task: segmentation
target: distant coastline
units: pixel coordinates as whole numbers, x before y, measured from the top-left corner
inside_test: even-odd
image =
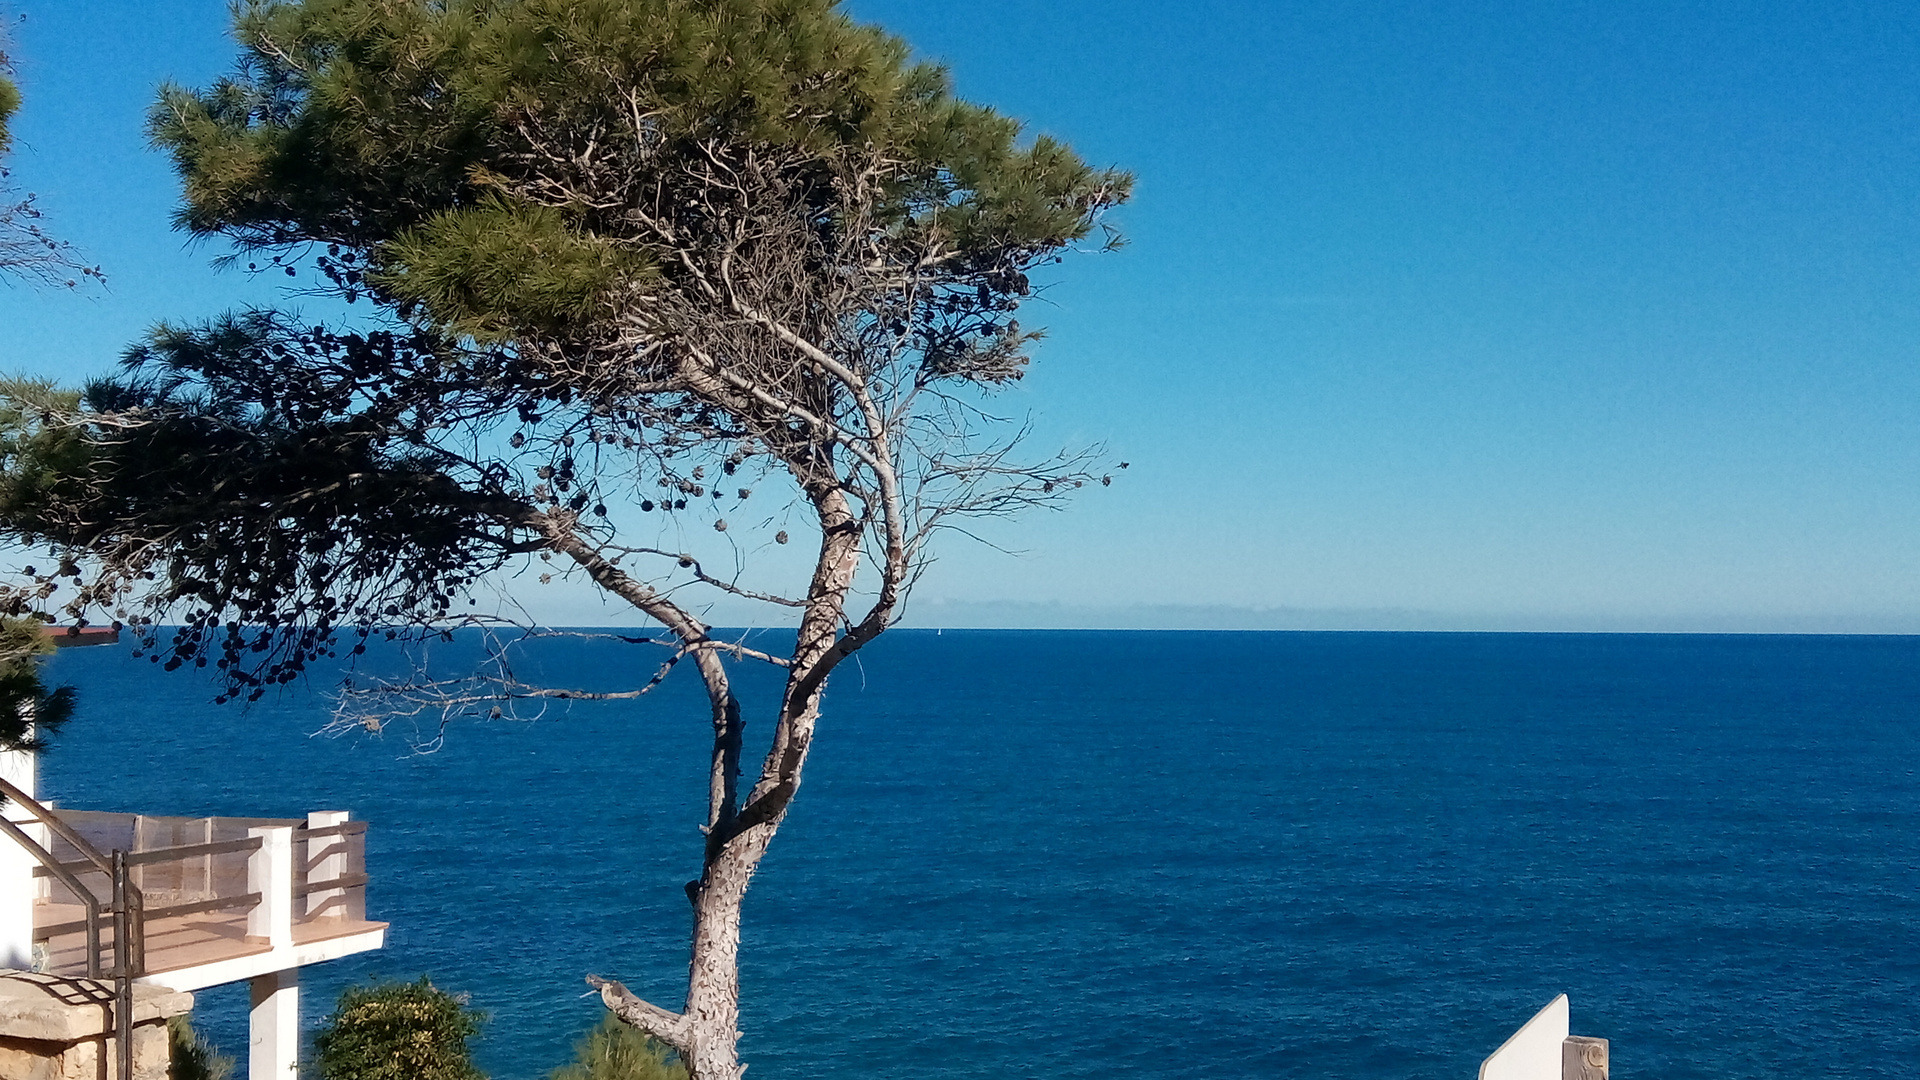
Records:
[[[1678,615],[1454,613],[1405,608],[1331,609],[1213,605],[1147,605],[1105,606],[1015,602],[931,601],[913,603],[902,626],[925,629],[1290,630],[1569,633],[1646,633],[1920,635],[1920,615],[1878,614],[1790,615],[1724,614]]]
[[[906,629],[1207,631],[1212,630],[1480,633],[1557,633],[1920,636],[1920,613],[1828,613],[1824,614],[1544,612],[1455,612],[1410,608],[1327,608],[1215,605],[1105,605],[1052,602],[915,599],[908,604],[900,626]],[[527,607],[535,621],[550,627],[615,629],[634,626],[634,611],[585,595],[556,595]],[[762,627],[764,614],[740,604],[720,602],[702,607],[698,613],[709,626],[737,628]]]

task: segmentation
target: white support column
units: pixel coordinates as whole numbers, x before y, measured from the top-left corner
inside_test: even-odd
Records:
[[[298,968],[255,976],[250,981],[250,997],[249,1080],[298,1080],[299,1018]]]
[[[252,977],[250,984],[249,1080],[297,1080],[299,1034],[298,981],[297,967]],[[248,913],[247,938],[264,942],[276,949],[292,949],[293,829],[290,825],[250,828],[248,836],[261,838],[263,845],[250,856],[248,867],[248,889],[262,897]]]
[[[336,880],[345,873],[347,838],[340,834],[305,841],[308,886]],[[316,890],[307,894],[304,915],[338,919],[345,917],[345,889]],[[344,824],[351,818],[348,811],[315,811],[308,814],[308,829],[321,829]]]
[[[248,890],[262,897],[248,913],[246,934],[249,939],[266,943],[277,949],[292,947],[293,828],[288,825],[250,828],[248,836],[262,839],[262,846],[251,854],[248,865]]]
[[[32,872],[39,865],[37,859],[12,839],[0,835],[0,968],[30,970],[32,963],[34,901],[39,889]],[[0,775],[32,797],[37,797],[36,755],[29,751],[0,752]],[[3,810],[9,821],[23,824],[32,820],[19,805],[9,802]],[[35,825],[22,825],[31,836],[43,831]]]

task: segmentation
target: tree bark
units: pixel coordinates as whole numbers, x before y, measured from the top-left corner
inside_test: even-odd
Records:
[[[817,721],[825,669],[837,661],[838,630],[860,560],[862,526],[839,489],[817,491],[812,499],[822,527],[822,540],[770,749],[748,800],[735,812],[731,773],[737,769],[741,726],[737,702],[726,689],[725,674],[702,669],[712,693],[716,734],[710,795],[710,818],[701,878],[687,888],[695,913],[686,1003],[682,1013],[674,1014],[639,999],[618,983],[590,978],[614,1014],[674,1048],[688,1068],[690,1080],[740,1080],[745,1068],[738,1058],[739,979],[738,964],[742,904],[752,878],[797,791]],[[710,651],[699,655],[717,669],[720,660]]]
[[[742,903],[751,879],[778,825],[778,820],[754,827],[727,844],[707,866],[703,888],[699,891],[685,1015],[688,1025],[686,1042],[680,1049],[692,1080],[738,1080],[744,1070],[737,1057],[739,1001],[738,959]]]

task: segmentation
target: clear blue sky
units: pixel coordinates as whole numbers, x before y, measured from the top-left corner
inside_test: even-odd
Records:
[[[920,594],[920,622],[1920,630],[1920,7],[1911,4],[1369,3],[853,0],[850,11],[886,25],[953,69],[961,89],[1140,177],[1123,254],[1070,260],[1041,317],[1053,334],[1008,408],[1036,413],[1043,442],[1106,439],[1134,468],[1069,511],[994,532],[1019,558],[955,542]],[[15,176],[112,277],[109,292],[81,298],[0,289],[0,368],[77,377],[101,370],[151,321],[202,316],[267,294],[216,273],[167,226],[175,188],[163,161],[142,146],[141,115],[161,78],[203,83],[230,63],[224,0],[0,0],[27,20],[14,28],[27,98]]]

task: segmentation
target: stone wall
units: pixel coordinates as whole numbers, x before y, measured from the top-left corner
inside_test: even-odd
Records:
[[[8,1080],[119,1080],[112,1011],[114,1000],[112,983],[14,971],[0,971],[0,1076]],[[192,995],[152,986],[135,986],[134,1068],[131,1080],[166,1080],[169,1068],[167,1018],[191,1011]]]

